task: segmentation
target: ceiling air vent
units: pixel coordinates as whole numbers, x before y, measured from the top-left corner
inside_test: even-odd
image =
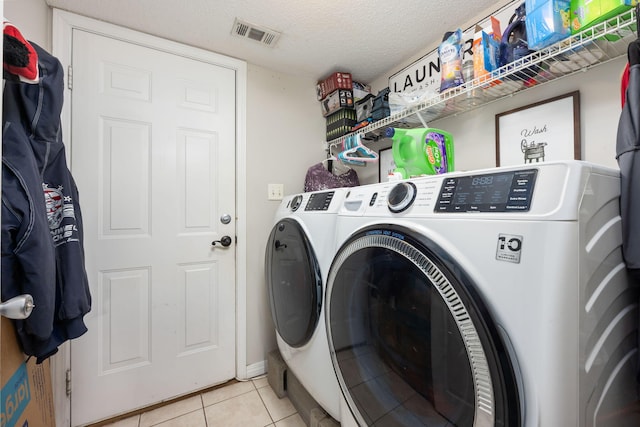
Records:
[[[236,18],[233,27],[231,34],[237,37],[249,39],[257,42],[266,46],[274,46],[280,37],[281,33],[267,28],[258,26]]]

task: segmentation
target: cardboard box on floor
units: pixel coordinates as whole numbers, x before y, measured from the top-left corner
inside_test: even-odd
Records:
[[[35,356],[28,360],[20,348],[16,337],[14,327],[11,320],[3,317],[0,320],[0,382],[2,386],[0,393],[0,427],[51,427],[55,426],[54,408],[49,359],[45,360],[42,364],[36,364]]]

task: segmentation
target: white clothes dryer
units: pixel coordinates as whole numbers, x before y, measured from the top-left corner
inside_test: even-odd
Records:
[[[637,354],[638,294],[629,284],[621,252],[621,231],[619,211],[619,171],[583,162],[572,161],[498,168],[466,173],[456,173],[353,188],[344,200],[336,224],[338,248],[327,279],[326,318],[330,352],[342,394],[342,426],[449,426],[562,427],[623,426],[626,406],[636,401],[635,378]]]
[[[336,420],[340,418],[339,399],[340,391],[330,358],[324,320],[324,287],[329,268],[335,249],[335,224],[338,210],[346,192],[343,188],[288,196],[283,200],[275,216],[275,223],[267,243],[265,261],[266,279],[272,316],[276,329],[276,338],[281,355],[289,368],[312,397]]]

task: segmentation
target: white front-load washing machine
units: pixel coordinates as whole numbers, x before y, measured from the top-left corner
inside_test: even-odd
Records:
[[[275,325],[278,347],[285,362],[311,396],[335,419],[339,420],[340,414],[339,388],[330,358],[324,320],[324,287],[329,268],[335,249],[335,225],[338,211],[347,190],[338,188],[324,191],[311,192],[288,196],[282,201],[275,215],[275,222],[267,242],[265,258],[265,273],[272,317]]]
[[[449,174],[353,188],[343,201],[336,224],[338,248],[327,279],[326,318],[330,352],[342,394],[341,425],[380,426],[567,427],[628,426],[628,406],[637,400],[635,385],[637,346],[638,294],[629,284],[621,252],[618,171],[579,161],[571,161],[498,168],[473,172]]]

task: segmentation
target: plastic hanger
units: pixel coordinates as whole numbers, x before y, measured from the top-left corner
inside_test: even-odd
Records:
[[[347,151],[351,149],[353,135],[349,135],[342,141],[342,151],[338,155],[338,159],[343,163],[349,165],[362,166],[366,166],[366,162],[355,159],[348,158],[345,154]]]
[[[338,158],[328,153],[327,158],[322,161],[323,166],[331,173],[337,176],[348,172],[352,169],[345,164],[341,162]]]
[[[364,166],[368,163],[377,162],[378,160],[378,154],[361,143],[361,134],[356,134],[354,135],[350,135],[346,137],[343,143],[343,151],[339,153],[338,157],[343,163],[355,165]]]

